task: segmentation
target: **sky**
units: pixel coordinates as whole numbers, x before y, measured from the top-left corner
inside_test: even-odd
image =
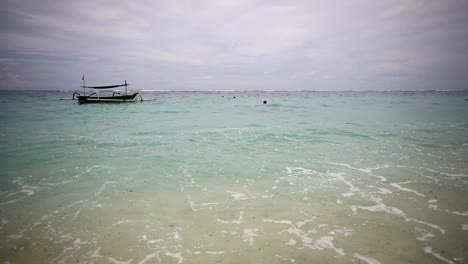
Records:
[[[193,1],[63,0],[0,0],[0,90],[28,89],[79,90],[84,73],[87,85],[106,85],[123,83],[126,79],[133,90],[468,90],[468,0],[361,0],[249,1],[241,0]]]

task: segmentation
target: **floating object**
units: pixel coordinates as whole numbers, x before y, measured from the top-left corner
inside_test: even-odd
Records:
[[[63,98],[60,100],[78,100],[78,103],[82,104],[87,103],[113,103],[130,102],[134,102],[138,100],[137,98],[139,95],[139,101],[143,101],[142,95],[138,92],[136,92],[128,95],[127,86],[131,84],[127,84],[126,79],[124,84],[104,86],[84,86],[84,74],[82,78],[83,82],[83,96],[78,92],[74,92],[72,98]],[[125,87],[125,94],[122,94],[116,91],[113,92],[112,96],[100,96],[98,92],[93,92],[86,96],[86,89],[96,89],[96,90],[117,88],[118,87]]]
[[[267,101],[265,100],[264,99],[263,104],[267,104]]]

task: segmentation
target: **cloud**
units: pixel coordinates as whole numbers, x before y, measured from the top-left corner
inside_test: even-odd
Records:
[[[19,74],[16,74],[9,72],[0,71],[0,82],[8,83],[9,85],[13,85],[14,87],[19,86],[23,86],[29,84],[29,83],[24,77]]]
[[[444,1],[395,0],[383,1],[360,0],[349,2],[335,0],[325,1],[215,1],[125,1],[121,0],[45,1],[20,0],[6,2],[0,11],[0,57],[15,61],[0,61],[16,65],[3,70],[5,76],[22,76],[36,84],[54,77],[61,90],[68,83],[74,83],[83,73],[99,82],[120,82],[122,78],[130,79],[144,89],[310,89],[343,89],[372,88],[386,82],[386,88],[404,89],[406,79],[408,88],[432,89],[430,80],[435,79],[455,89],[463,89],[463,83],[468,83],[466,74],[446,74],[454,67],[468,67],[468,56],[465,51],[468,43],[468,3],[462,0]],[[16,87],[29,84],[17,82],[7,87]]]
[[[429,1],[425,0],[402,0],[404,1],[398,0],[400,1],[394,1],[395,3],[384,9],[383,14],[383,16],[389,18],[398,16],[409,13],[415,12],[424,7],[424,5]]]
[[[0,58],[0,63],[12,63],[16,62],[16,59],[6,58]]]

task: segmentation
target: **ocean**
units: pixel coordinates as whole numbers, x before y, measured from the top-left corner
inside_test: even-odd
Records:
[[[267,92],[263,91],[195,92],[144,92],[143,97],[157,100],[122,104],[79,104],[75,101],[61,101],[60,97],[71,97],[71,92],[24,92],[2,91],[0,100],[0,263],[273,263],[468,263],[468,92]]]

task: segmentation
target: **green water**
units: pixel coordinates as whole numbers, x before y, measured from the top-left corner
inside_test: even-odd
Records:
[[[60,97],[71,97],[68,92],[2,92],[0,100],[0,261],[7,263],[460,263],[468,261],[468,103],[468,92],[174,92],[145,93],[143,98],[157,98],[143,103],[78,105],[75,101],[60,101]]]

